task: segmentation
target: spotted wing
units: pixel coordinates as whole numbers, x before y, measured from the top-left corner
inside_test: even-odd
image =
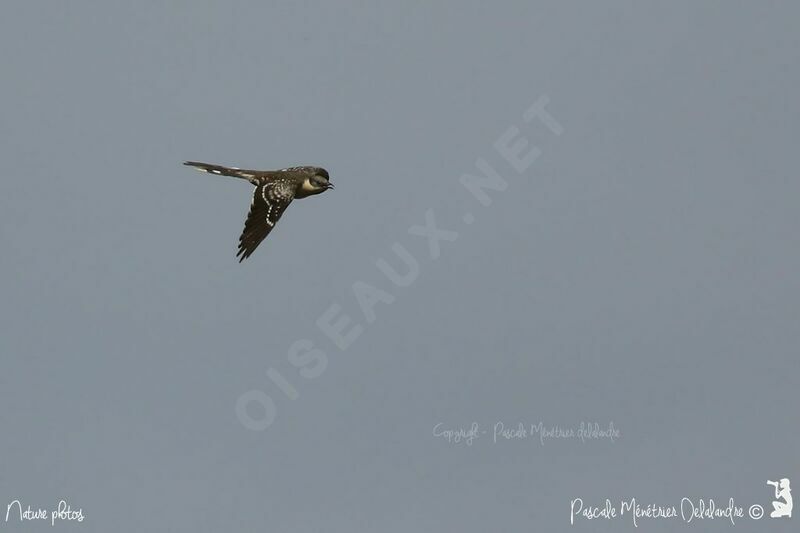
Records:
[[[239,249],[237,255],[240,262],[250,256],[271,231],[285,210],[294,198],[296,187],[293,181],[288,179],[277,179],[258,185],[254,189],[252,201],[244,229],[239,239]]]

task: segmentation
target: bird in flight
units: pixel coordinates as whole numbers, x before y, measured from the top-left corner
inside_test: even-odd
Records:
[[[313,166],[301,166],[269,171],[249,170],[191,161],[187,161],[183,163],[200,171],[217,175],[229,176],[247,180],[255,186],[252,200],[243,231],[239,239],[239,247],[237,255],[240,263],[252,254],[257,247],[268,235],[293,199],[316,195],[334,187],[329,178],[329,174],[324,168]]]

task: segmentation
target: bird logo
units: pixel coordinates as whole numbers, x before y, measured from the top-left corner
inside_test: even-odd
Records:
[[[200,171],[217,175],[234,177],[247,180],[255,186],[249,212],[246,219],[244,229],[240,237],[237,255],[240,263],[250,256],[271,231],[286,209],[293,200],[319,194],[335,187],[330,181],[328,170],[315,166],[299,166],[276,170],[250,170],[185,160],[184,165],[193,167]]]

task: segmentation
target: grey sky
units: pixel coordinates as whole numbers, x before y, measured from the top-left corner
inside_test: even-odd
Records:
[[[669,503],[686,496],[769,504],[772,493],[765,479],[798,478],[796,408],[800,266],[797,162],[800,7],[795,3],[641,2],[417,2],[384,6],[366,2],[10,2],[0,18],[0,157],[4,174],[0,199],[0,510],[13,500],[50,509],[63,497],[87,516],[75,531],[422,531],[561,531],[569,529],[569,501],[629,498]],[[313,163],[329,169],[337,190],[295,203],[251,258],[239,266],[234,254],[251,193],[245,182],[196,173],[180,165],[185,158],[261,169]],[[492,442],[490,434],[466,448],[432,436],[434,424],[466,428],[474,421],[491,432],[493,424],[612,422],[622,433],[618,441]],[[237,397],[258,389],[275,402],[276,420],[266,431],[248,431],[234,413]],[[542,154],[521,176],[499,156],[492,144],[514,125]],[[458,181],[482,157],[509,182],[484,208]],[[333,303],[365,329],[350,348],[340,351],[315,323]],[[397,288],[375,266],[380,258],[399,264],[391,248],[397,241],[419,261],[419,276],[409,287]],[[313,380],[302,376],[286,355],[298,339],[309,339],[327,355],[327,368]],[[460,234],[432,260],[426,239],[407,233],[431,208],[440,227]],[[379,287],[395,299],[375,306],[376,320],[367,323],[352,293],[357,280]],[[564,131],[557,137],[539,122],[524,123],[523,111],[544,95]],[[629,521],[597,521],[574,526],[585,531],[633,529]],[[48,524],[4,522],[0,531],[55,531]],[[290,400],[266,374],[276,369],[299,394]],[[672,531],[686,524],[649,521],[647,531]],[[729,523],[703,523],[706,531],[729,530]]]

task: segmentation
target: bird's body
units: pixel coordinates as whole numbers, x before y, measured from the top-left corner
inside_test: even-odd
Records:
[[[253,197],[244,228],[239,240],[239,250],[237,254],[240,262],[250,256],[256,248],[270,232],[292,200],[319,194],[334,187],[329,180],[329,174],[324,168],[313,166],[302,166],[270,171],[250,170],[190,161],[186,161],[184,164],[208,173],[245,179],[254,185]]]

